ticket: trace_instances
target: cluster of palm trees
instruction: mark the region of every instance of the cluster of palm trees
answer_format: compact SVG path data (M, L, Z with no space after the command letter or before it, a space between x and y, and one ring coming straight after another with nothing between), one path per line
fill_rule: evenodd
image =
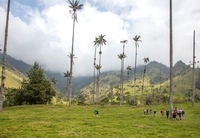
M124 69L124 59L127 57L125 53L124 54L125 44L127 44L128 41L126 40L121 41L119 42L123 44L123 52L119 55L118 56L118 57L121 61L121 69L120 84L121 85L120 92L120 105L124 104L123 103L124 90L123 85L123 81L124 75L123 77ZM137 49L139 46L139 42L143 42L141 41L141 37L140 35L136 35L133 39L135 42L135 61L134 76L134 106L136 103L136 75L137 59ZM145 62L143 77L143 85L144 87L144 79L146 71L146 65L149 61L149 60L148 56L147 58L144 58L144 64ZM129 66L125 69L129 70L127 72L127 78L128 78L129 78L129 74L130 76L129 71L131 70L131 66L127 65ZM143 100L143 87L142 88L142 93L141 104ZM128 83L128 79L127 80Z
M69 56L70 60L70 71L67 73L69 74L64 76L69 76L69 81L67 85L67 90L69 94L69 106L71 106L72 83L73 67L73 60L75 56L74 51L74 37L75 23L77 20L77 11L83 8L83 4L81 4L80 5L79 0L68 0L70 9L71 9L70 12L72 13L73 23L72 42L71 52ZM2 64L2 72L1 81L0 100L0 111L2 111L3 107L3 97L5 81L5 68L7 43L8 29L8 24L10 5L10 0L8 0L8 4L6 22L5 36L4 45L3 55ZM172 98L173 90L173 45L172 37L173 39L172 32L172 0L169 0L170 18L169 16L170 26L170 52L170 111L172 114L173 106L173 102L172 104L173 96ZM104 39L105 35L101 35L97 38L95 38L95 46L99 46L100 46L99 55L99 64L96 65L96 47L95 48L94 67L94 69L96 69L98 74L97 77L97 100L98 102L99 90L100 73L101 65L101 53L102 55L101 46L102 46L106 44L106 40ZM136 35L133 39L135 42L135 49L136 47L135 54L135 61L134 80L134 103L136 100L135 94L136 92L136 75L137 55L137 47L139 47L140 38L141 37ZM124 51L125 43L128 41L120 41L124 44L123 51L122 55L118 55L119 57L122 61L122 68L124 65L124 60L125 56ZM123 68L121 71L122 72L121 79L123 75ZM123 84L123 81L120 82ZM123 94L123 89L121 89L122 91ZM95 78L95 74L94 72L94 76ZM95 93L95 88L94 91Z
M100 71L102 66L101 65L101 56L102 52L101 47L104 45L106 45L105 35L101 35L103 34L99 35L98 37L95 37L94 44L95 49L94 56L94 64L93 62L94 68L94 80L93 84L94 82L93 87L93 105L96 101L97 104L99 101L99 91L100 75L101 72ZM96 56L97 47L99 47L99 64L96 64L97 54ZM95 73L97 70L97 81L96 78ZM96 100L95 97L95 93L96 95Z

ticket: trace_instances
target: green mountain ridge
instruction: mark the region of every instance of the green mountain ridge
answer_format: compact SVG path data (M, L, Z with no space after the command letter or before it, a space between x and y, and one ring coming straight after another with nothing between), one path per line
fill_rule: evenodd
M146 65L146 67L145 82L144 87L148 87L153 86L158 89L160 89L160 85L162 85L162 90L166 89L167 90L169 86L168 82L169 76L169 67L163 64L156 61L152 61ZM181 61L178 61L174 66L174 85L176 85L175 90L176 91L185 90L183 91L189 91L190 88L191 90L191 67L187 65ZM109 93L112 88L119 87L120 83L120 72L119 70L117 71L110 71L102 72L100 78L100 94L103 98L104 97ZM73 91L72 93L74 97L75 97L81 93L86 94L89 98L93 94L94 84L94 76L86 76L84 77L74 77L73 80ZM17 60L9 55L7 55L6 65L8 69L13 70L16 74L17 75L22 78L26 76L26 73L31 67L32 66L26 63L21 60ZM60 92L66 94L66 90L67 78L64 77L63 73L60 73L49 71L44 70L45 74L48 79L53 78L57 79L57 84L55 85L53 84L54 88ZM132 85L133 88L133 75L134 68L133 67L130 71L129 80L132 84L128 84L127 81L128 77L127 72L127 70L124 70L124 84L125 88L130 90ZM137 75L137 87L141 87L143 73L144 69L144 65L138 65L137 68L136 77ZM145 88L145 91L150 91L150 88ZM198 75L198 71L196 71L196 80ZM141 91L141 88L137 90L137 91ZM0 54L0 57L2 57L2 54ZM183 86L180 89L179 86ZM184 86L181 85L184 84ZM129 87L127 86L130 85ZM187 90L186 89L187 86Z

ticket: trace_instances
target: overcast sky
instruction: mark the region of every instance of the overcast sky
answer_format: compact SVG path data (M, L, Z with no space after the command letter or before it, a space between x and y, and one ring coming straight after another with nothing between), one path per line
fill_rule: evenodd
M117 55L123 52L121 40L129 40L125 47L125 54L128 56L125 59L125 68L129 65L134 68L135 50L135 44L132 38L136 35L140 35L142 41L139 46L138 51L138 65L144 64L143 57L149 57L150 61L157 61L169 66L169 0L81 0L80 3L84 5L83 9L78 12L78 21L75 27L75 47L74 52L76 57L74 65L74 76L84 76L93 74L93 69L94 49L93 42L95 38L101 34L105 35L107 42L102 48L102 71L115 70L120 70L120 66L121 62ZM9 23L8 46L7 53L13 57L32 65L36 60L44 69L63 73L69 69L70 61L68 57L71 51L72 29L73 18L69 12L68 0L11 0L11 11ZM196 61L200 60L200 0L173 0L173 49L174 65L179 59L188 64L192 60L193 30L196 30ZM0 0L0 42L1 48L3 48L7 5L7 0Z

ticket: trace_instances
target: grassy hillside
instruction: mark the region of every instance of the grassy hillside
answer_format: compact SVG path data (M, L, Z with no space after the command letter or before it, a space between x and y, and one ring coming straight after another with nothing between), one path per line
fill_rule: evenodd
M187 70L189 71L185 74L184 72L184 75L179 75L175 76L173 80L173 84L174 98L177 97L183 98L184 97L186 93L191 92L192 88L192 70ZM113 87L113 92L114 94L118 92L120 92L120 90L116 88L117 86L120 87L120 73L118 72L111 72L101 76L100 89L100 97L102 98L107 97L107 94L112 91L111 90ZM152 94L153 91L159 94L169 95L169 80L165 79L165 81L162 81L161 86L160 83L152 84L151 83L152 76L150 75L146 75L144 80L144 93L145 95ZM133 78L131 78L129 84L127 81L127 77L128 76L124 75L124 93L129 92L133 98L134 92L134 88L133 90L134 85L134 81ZM86 99L90 101L91 102L93 94L92 93L94 86L92 82L91 84L86 87L82 88L80 92L86 96ZM141 73L139 78L139 75L136 84L136 94L139 100L140 96L141 98L142 90L142 75ZM196 69L195 72L195 80L197 80L199 69ZM200 90L196 89L195 92L196 94L200 95ZM165 92L162 91L166 90L165 91ZM161 89L161 94L160 92Z
M14 71L13 71L9 69L10 70L6 70L6 74L5 87L10 88L19 88L21 86L21 82L22 82L24 76L18 72ZM2 72L2 69L0 66L0 76Z
M75 106L69 107L65 105L42 105L22 106L18 106L6 108L0 114L0 127L1 131L0 136L2 138L27 138L31 137L38 138L77 138L75 137L84 138L129 138L142 138L146 137L151 138L155 138L159 137L166 138L175 138L181 137L186 138L191 137L196 138L200 136L200 130L199 132L200 124L200 116L199 111L200 107L200 103L195 103L195 107L191 107L191 103L186 104L174 105L183 108L185 112L185 119L181 120L172 120L165 117L161 118L160 111L163 107L165 110L169 108L169 105L165 105L153 106L151 108L157 110L156 116L150 115L143 115L143 109L151 107L149 106L139 107L133 108L129 106L106 106L102 107L86 106ZM99 117L94 117L93 112L94 108L98 108L99 112Z

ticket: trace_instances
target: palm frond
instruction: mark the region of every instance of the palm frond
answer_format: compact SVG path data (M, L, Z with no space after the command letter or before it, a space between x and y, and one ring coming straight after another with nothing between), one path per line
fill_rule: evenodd
M120 41L120 43L127 44L128 41L127 40L124 40Z
M70 4L69 7L71 10L69 11L72 15L72 18L76 20L77 22L77 10L81 10L83 8L83 4L79 4L80 1L78 0L73 1L75 0L68 0L69 4Z
M56 81L58 81L54 78L50 78L51 82L55 84L56 84Z

